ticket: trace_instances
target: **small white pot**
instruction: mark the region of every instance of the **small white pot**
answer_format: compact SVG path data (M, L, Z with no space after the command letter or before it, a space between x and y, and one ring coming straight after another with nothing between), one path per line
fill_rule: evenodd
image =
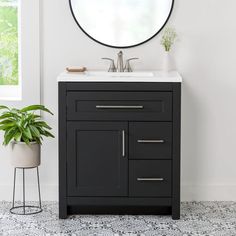
M164 72L168 72L176 70L176 67L174 59L172 53L170 52L165 51L163 60L163 64L162 69Z
M35 167L39 166L41 162L40 153L40 144L38 144L35 142L33 142L28 145L26 143L22 142L12 142L10 146L11 146L11 163L14 167L29 168Z

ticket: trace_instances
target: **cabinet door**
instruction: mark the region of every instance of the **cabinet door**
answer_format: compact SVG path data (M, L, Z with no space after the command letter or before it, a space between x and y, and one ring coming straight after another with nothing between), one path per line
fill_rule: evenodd
M128 192L128 169L127 146L127 122L68 122L67 129L67 176L68 196L127 196Z

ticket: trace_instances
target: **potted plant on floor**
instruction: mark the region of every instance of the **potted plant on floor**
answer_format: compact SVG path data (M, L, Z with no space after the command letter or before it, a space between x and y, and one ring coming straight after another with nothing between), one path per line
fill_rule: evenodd
M46 122L42 120L40 115L34 113L38 111L43 111L49 113L53 115L54 114L43 105L32 105L22 108L23 109L10 108L6 106L0 106L0 111L2 111L0 117L0 128L4 133L4 140L3 145L6 146L10 144L11 150L11 164L15 167L26 168L30 168L39 166L41 161L40 156L40 146L42 143L43 137L50 137L54 138L54 134L50 133L51 128Z

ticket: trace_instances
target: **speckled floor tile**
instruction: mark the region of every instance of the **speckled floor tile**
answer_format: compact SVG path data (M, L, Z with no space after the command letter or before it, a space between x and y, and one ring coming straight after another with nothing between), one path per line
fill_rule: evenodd
M181 204L181 219L177 221L172 220L170 216L150 216L110 215L81 215L71 216L65 220L58 220L58 203L54 202L43 202L43 212L37 215L23 216L13 215L9 213L10 203L4 201L0 203L0 235L3 236L63 236L107 236L111 235L116 236L187 236L236 236L236 202L185 202Z

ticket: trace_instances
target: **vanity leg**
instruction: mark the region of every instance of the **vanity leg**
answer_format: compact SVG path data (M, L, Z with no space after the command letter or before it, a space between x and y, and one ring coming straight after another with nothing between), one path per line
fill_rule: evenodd
M66 219L67 217L67 207L66 203L60 202L59 207L59 218L62 219Z
M180 218L180 204L175 204L175 206L172 206L172 219L175 220L179 220Z
M59 83L59 113L59 131L60 129L59 136L59 218L62 219L66 219L67 217L67 181L66 183L67 175L67 152L66 145L67 141L66 130L66 113L66 91L67 87L66 83L62 82L63 83Z
M181 120L181 84L176 82L173 86L173 139L173 153L172 170L173 168L172 177L172 195L173 193L172 200L172 219L176 220L180 219L180 175L181 169L180 162L181 156L180 152L181 140L181 132L180 128Z

